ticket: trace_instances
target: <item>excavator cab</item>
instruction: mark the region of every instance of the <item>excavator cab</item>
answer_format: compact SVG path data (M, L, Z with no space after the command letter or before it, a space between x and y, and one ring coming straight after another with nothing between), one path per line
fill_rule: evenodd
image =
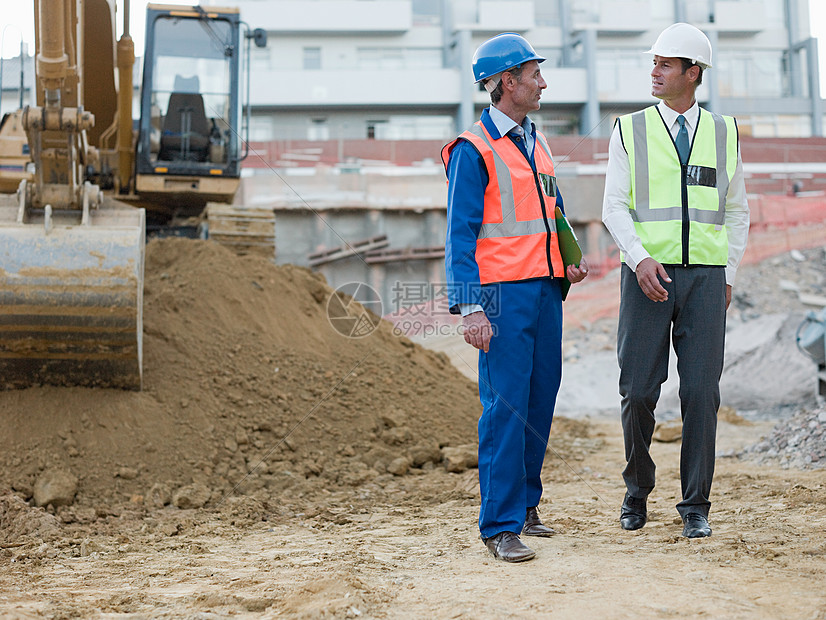
M206 202L231 202L240 181L240 131L241 110L239 94L241 43L239 10L231 8L169 6L149 4L147 8L147 18L136 169L136 191L143 198L159 202L170 194L176 194L178 205L202 209Z

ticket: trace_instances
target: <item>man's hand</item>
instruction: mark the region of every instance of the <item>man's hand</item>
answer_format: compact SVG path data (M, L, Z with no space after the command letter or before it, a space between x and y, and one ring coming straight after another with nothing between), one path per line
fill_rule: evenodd
M488 319L483 311L478 311L465 316L462 322L465 341L472 346L485 352L489 351L489 345L492 335L492 328Z
M727 284L726 287L726 311L728 310L732 299L732 286Z
M662 302L668 300L668 293L660 283L659 278L670 284L671 280L663 266L652 258L648 257L638 264L635 271L639 285L646 296L653 301L658 302Z
M568 280L572 283L576 283L581 281L588 275L588 264L584 257L581 260L579 267L572 264L567 267L566 274Z

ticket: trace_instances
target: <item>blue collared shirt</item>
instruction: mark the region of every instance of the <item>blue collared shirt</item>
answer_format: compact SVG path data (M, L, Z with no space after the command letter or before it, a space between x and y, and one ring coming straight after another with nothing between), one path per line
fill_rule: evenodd
M490 119L496 127L500 136L504 136L513 133L517 135L524 140L527 152L530 154L530 159L533 160L533 151L535 144L535 138L536 126L527 115L524 119L521 125L512 119L493 105L489 108Z

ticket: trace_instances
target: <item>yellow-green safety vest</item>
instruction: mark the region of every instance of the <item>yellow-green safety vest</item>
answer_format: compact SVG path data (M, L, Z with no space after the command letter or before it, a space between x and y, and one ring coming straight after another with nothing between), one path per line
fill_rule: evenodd
M620 117L618 121L624 148L628 154L631 174L631 193L630 212L643 246L652 258L663 264L689 266L725 266L728 258L728 242L725 221L726 195L737 164L738 134L735 118L711 113L701 108L687 164L681 165L675 142L656 105L635 113Z

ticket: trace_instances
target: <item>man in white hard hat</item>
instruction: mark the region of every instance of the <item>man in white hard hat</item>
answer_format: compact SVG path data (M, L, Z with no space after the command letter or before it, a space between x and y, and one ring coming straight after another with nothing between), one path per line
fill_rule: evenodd
M708 38L694 26L678 22L662 32L648 53L653 55L652 94L661 100L656 106L618 118L611 138L602 219L622 253L621 300L618 328L619 379L626 462L623 476L627 490L620 512L621 528L636 531L647 522L647 498L655 486L655 465L649 453L655 423L654 410L667 375L670 343L677 354L683 427L680 466L682 500L676 505L683 522L683 537L696 538L712 535L708 520L714 466L717 412L720 403L719 382L723 366L725 323L736 271L745 250L750 222L735 119L700 109L694 96L704 71L712 67L712 49Z
M587 264L565 266L560 251L554 213L563 202L557 190L553 160L549 145L527 114L539 109L542 91L547 87L538 64L545 61L521 35L504 32L480 44L473 58L474 77L490 94L492 105L483 112L480 120L441 150L448 179L448 225L445 258L450 310L463 315L464 340L479 350L479 390L483 411L478 424L479 444L478 454L481 501L479 524L480 535L493 557L510 562L530 561L536 554L520 539L520 535L546 537L555 532L540 521L537 509L543 488L540 476L561 377L562 302L568 282L581 281L587 274Z

